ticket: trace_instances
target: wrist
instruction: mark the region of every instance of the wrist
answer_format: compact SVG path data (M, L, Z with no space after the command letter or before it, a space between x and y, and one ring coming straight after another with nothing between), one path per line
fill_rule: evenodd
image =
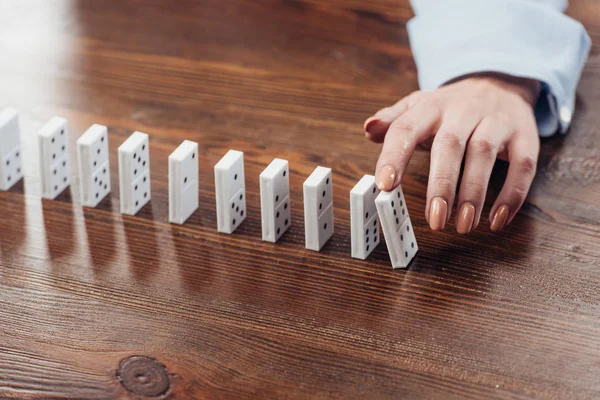
M534 107L538 99L541 92L542 86L540 82L534 79L516 77L499 73L487 72L483 73L472 74L455 79L453 83L458 81L467 80L478 81L485 84L486 83L512 92L518 95L529 104Z

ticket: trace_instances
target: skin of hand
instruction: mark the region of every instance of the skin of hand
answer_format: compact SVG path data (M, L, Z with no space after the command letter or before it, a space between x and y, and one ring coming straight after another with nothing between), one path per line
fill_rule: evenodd
M364 125L367 138L376 143L384 143L376 168L376 182L380 190L391 190L400 184L416 147L420 146L431 149L430 168L425 216L432 230L443 230L449 220L455 199L457 206L456 228L458 233L467 234L474 230L479 223L489 181L497 157L509 162L508 173L503 187L490 212L490 227L492 231L498 231L511 222L525 200L535 175L540 146L540 142L533 107L539 95L540 85L537 81L494 74L484 74L465 77L430 92L416 91L389 107L384 108L366 120ZM457 192L457 187L463 159L464 165L462 178Z

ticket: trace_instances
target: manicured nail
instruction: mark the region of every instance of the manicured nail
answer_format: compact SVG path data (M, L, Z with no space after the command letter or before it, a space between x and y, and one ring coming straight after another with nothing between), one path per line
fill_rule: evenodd
M491 226L491 230L495 232L500 231L505 225L508 219L509 214L510 210L508 205L504 204L498 208L492 220Z
M461 206L457 220L457 232L460 234L467 234L471 232L475 215L475 207L470 202L465 202Z
M429 216L430 228L435 231L444 229L447 218L448 206L447 202L441 197L437 197L431 200L430 211Z
M394 168L388 165L381 168L378 174L377 179L377 185L380 190L390 191L395 181L396 176L396 172Z
M377 117L373 116L367 119L364 124L364 128L367 133L371 134L375 133L373 132L373 128L379 121L379 119Z

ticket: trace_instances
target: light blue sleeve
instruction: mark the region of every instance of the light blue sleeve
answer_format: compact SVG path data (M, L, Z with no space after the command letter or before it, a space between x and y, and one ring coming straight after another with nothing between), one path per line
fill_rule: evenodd
M477 72L497 72L517 77L534 79L542 82L542 90L535 109L540 136L551 136L557 132L566 133L570 124L575 105L575 91L592 43L582 24L563 14L568 0L411 0L416 16L408 22L410 41L419 76L419 83L422 90L432 90L458 77Z

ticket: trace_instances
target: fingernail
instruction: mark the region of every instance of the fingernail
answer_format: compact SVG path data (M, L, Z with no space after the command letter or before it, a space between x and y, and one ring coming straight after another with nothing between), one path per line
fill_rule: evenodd
M471 232L475 215L475 207L470 203L466 202L462 204L460 209L457 221L457 232L460 234L467 234Z
M380 190L390 191L395 181L396 176L396 172L394 168L388 165L381 168L378 174L377 179L377 185Z
M437 197L431 200L429 218L430 224L430 228L435 231L444 229L447 218L448 204L442 197Z
M491 230L495 232L500 231L505 225L507 221L509 214L509 209L508 205L504 204L498 208L492 220L491 226Z
M373 127L379 122L379 119L377 117L373 116L367 119L364 124L364 128L367 133L372 134Z

